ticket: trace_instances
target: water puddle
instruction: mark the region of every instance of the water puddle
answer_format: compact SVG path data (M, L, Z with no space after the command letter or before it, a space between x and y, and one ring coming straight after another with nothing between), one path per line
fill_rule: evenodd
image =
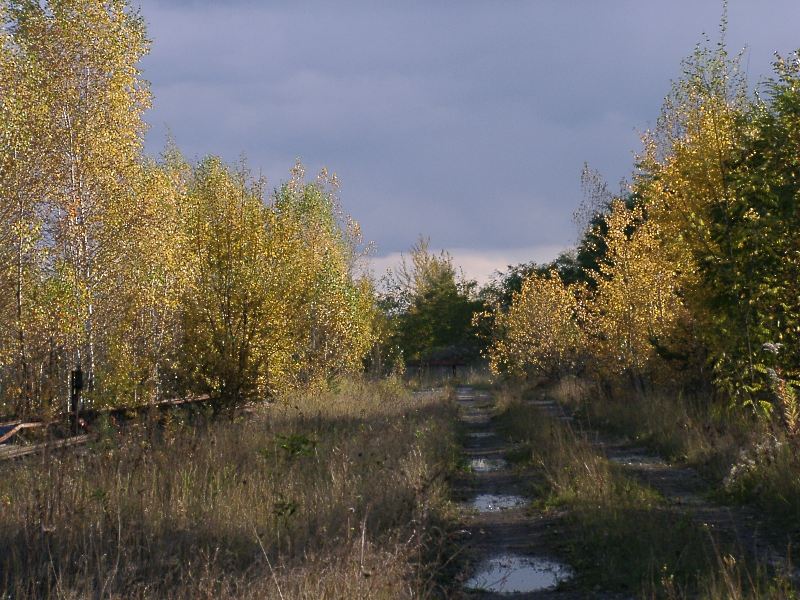
M470 460L470 465L473 472L478 473L483 473L497 471L506 467L507 463L505 459L499 458L482 458L474 458Z
M473 402L468 403L460 403L460 407L463 414L470 415L476 415L487 414L491 413L494 408L494 405L488 404L480 404Z
M533 400L529 401L529 405L540 407L552 407L554 408L558 406L556 402L551 400Z
M461 420L466 423L478 425L479 424L488 424L491 419L490 415L483 413L479 413L477 414L466 414L461 416Z
M471 503L471 507L479 512L495 512L518 507L524 505L527 501L523 496L513 495L480 494L473 499Z
M468 437L476 439L482 439L496 436L496 433L491 431L487 432L471 432L466 434Z
M663 466L666 464L659 458L644 454L634 453L628 454L621 454L614 456L609 456L609 461L626 466L635 466L650 467Z
M415 397L420 398L428 396L441 394L444 392L444 388L438 387L432 387L430 388L425 388L413 391L412 393Z
M503 555L486 560L480 564L478 570L463 586L468 589L499 593L523 593L551 589L572 576L572 572L567 566L545 559L512 555Z

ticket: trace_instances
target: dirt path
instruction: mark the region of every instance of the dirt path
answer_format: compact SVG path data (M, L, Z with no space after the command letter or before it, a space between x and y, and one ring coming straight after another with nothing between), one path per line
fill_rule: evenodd
M496 433L491 418L494 404L490 394L463 387L456 392L465 434L464 454L472 471L455 484L455 493L463 508L463 539L467 555L466 568L461 578L461 590L458 597L487 599L508 597L569 600L587 597L585 593L558 589L560 583L569 581L572 574L570 568L557 560L548 549L547 533L556 523L558 517L530 510L530 499L524 496L530 486L532 475L512 470L503 457L509 448ZM611 598L605 595L592 595L596 598Z
M621 466L626 473L659 492L672 507L688 515L698 524L708 528L715 538L737 549L739 554L788 576L797 584L800 580L800 570L793 568L787 558L787 550L797 532L782 532L766 526L758 513L749 507L721 505L710 500L711 487L693 468L673 465L643 447L586 428L581 424L580 430L587 435L592 444L612 462ZM573 419L563 406L543 394L540 399L531 401L548 417L572 423Z

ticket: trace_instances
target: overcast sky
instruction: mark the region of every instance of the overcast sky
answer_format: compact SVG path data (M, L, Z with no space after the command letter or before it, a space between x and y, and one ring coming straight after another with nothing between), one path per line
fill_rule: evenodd
M343 207L361 223L366 237L375 241L377 270L391 263L422 234L430 236L432 246L450 249L469 275L481 279L509 263L549 260L576 240L571 215L581 198L580 171L586 161L614 184L630 173L641 132L654 124L671 80L680 75L680 63L706 31L716 42L722 3L716 0L433 0L405 2L140 0L153 46L142 67L154 93L154 107L149 113L148 152L159 153L169 130L190 159L215 153L232 162L244 154L255 171L263 173L273 187L283 180L298 156L312 173L324 165L340 176ZM748 47L744 61L753 84L769 75L774 52L788 53L800 46L800 0L730 0L728 42L732 51Z

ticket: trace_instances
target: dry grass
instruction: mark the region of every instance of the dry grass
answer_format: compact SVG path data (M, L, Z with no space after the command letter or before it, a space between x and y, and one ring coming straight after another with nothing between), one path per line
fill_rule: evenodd
M521 445L511 458L536 470L542 477L541 487L537 491L540 506L563 515L563 527L554 539L577 572L577 584L586 590L602 589L624 592L644 598L706 598L710 600L769 598L783 600L796 597L786 580L759 572L734 560L727 549L714 540L707 531L666 501L654 490L632 479L593 448L585 434L569 425L548 418L536 407L521 400L523 393L513 389L502 394L499 422L505 436Z
M547 392L559 401L570 406L592 426L629 437L649 447L669 460L681 462L694 467L717 486L719 499L749 503L762 509L765 519L782 527L786 525L794 526L800 518L800 456L798 438L790 436L777 419L772 423L757 419L749 412L712 404L702 399L689 399L665 392L652 392L644 396L635 395L631 390L616 390L612 397L605 396L586 381L570 377L558 382Z
M602 394L587 381L569 377L558 382L547 393L578 412L592 427L627 436L649 447L669 460L680 461L697 468L712 479L722 481L740 450L758 436L756 423L745 414L712 405L701 399L690 400L667 392L652 392L643 397L630 390L616 390L611 397Z
M754 575L751 569L737 561L732 555L716 554L716 569L709 573L706 579L700 582L699 588L694 591L683 589L670 577L662 577L657 593L651 592L650 598L664 598L668 600L682 600L686 598L697 598L701 600L797 600L798 596L789 578L781 576L769 576L760 571Z
M377 383L341 382L337 390L298 395L225 423L176 413L166 424L130 426L120 433L111 430L91 449L3 467L0 479L0 586L10 597L107 598L398 598L436 595L439 565L447 548L447 492L443 479L457 461L452 428L453 408L442 395L414 396L395 381Z
M612 508L619 507L621 499L638 504L651 504L659 499L654 493L620 476L614 466L596 451L583 433L561 422L548 418L537 408L521 401L518 392L506 391L497 403L503 410L500 421L503 432L511 441L521 443L524 450L524 460L538 469L546 477L551 503L570 504L606 505Z

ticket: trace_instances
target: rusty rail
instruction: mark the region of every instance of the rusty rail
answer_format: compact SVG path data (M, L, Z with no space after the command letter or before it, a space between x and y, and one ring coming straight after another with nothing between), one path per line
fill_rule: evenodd
M60 440L57 440L44 443L26 446L7 446L0 449L0 461L8 460L25 456L49 449L52 450L83 444L91 440L94 436L91 434L84 434Z
M5 426L14 425L11 429L4 434L0 436L0 444L4 443L23 429L31 429L45 426L46 424L42 422L20 422L18 423L0 424L0 427Z
M0 435L0 461L26 456L47 449L57 449L85 443L94 437L92 433L77 435L58 440L52 440L43 443L26 445L14 445L7 443L10 439L23 430L52 426L59 422L59 417L65 421L71 417L71 413L63 413L50 422L38 421L8 421L0 423L0 427L9 429ZM211 396L204 395L194 397L165 400L156 403L132 406L126 406L97 409L83 411L80 416L81 425L86 427L87 423L84 418L90 422L105 414L114 414L123 415L130 412L141 413L154 409L163 409L194 404L201 404L209 401Z

